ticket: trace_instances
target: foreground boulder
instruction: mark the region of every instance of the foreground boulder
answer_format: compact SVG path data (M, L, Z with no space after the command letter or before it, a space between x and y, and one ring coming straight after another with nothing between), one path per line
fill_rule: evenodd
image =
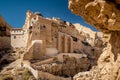
M98 67L91 70L88 72L79 73L78 75L74 77L74 80L81 79L79 80L83 80L83 77L85 77L85 79L90 80L94 78L94 79L101 80L119 80L120 78L119 74L120 72L119 68L120 68L119 60L120 54L120 36L120 14L120 0L92 0L94 1L88 0L69 0L69 8L74 14L79 15L83 17L85 21L96 27L99 30L110 36L110 37L105 36L106 39L110 38L109 39L107 43L107 47L103 50L103 52L99 58L98 61L98 65L95 67ZM97 73L99 75L94 75ZM89 76L89 79L86 77ZM78 76L79 74L79 78Z

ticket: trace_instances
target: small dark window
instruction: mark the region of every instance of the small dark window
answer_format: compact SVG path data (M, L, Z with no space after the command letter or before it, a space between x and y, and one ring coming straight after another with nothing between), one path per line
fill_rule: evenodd
M71 36L73 39L73 41L77 42L78 40L79 39L73 36Z
M16 39L16 36L14 36L14 39Z
M86 41L82 41L82 43L86 46L92 46Z
M95 51L95 49L91 49L91 51Z
M41 30L47 27L45 26L40 26L40 28Z
M77 51L75 50L72 52L77 53Z
M32 26L30 26L29 29L32 29Z
M43 26L43 28L46 28L46 26Z

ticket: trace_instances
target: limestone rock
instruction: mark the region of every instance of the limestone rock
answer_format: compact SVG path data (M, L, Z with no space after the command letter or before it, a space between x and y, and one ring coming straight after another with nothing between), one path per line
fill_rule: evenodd
M95 34L96 32L91 30L91 29L81 25L79 23L75 23L74 25L75 27L79 32L80 33L84 35L85 37L86 35L84 34L87 34L92 38L94 39L95 38Z
M0 36L10 36L10 31L12 27L4 20L2 16L0 16Z
M3 66L9 63L9 62L13 61L13 58L11 56L9 56L12 50L12 47L11 47L10 31L12 27L6 22L2 16L0 16L0 71ZM9 56L9 57L8 57Z
M117 31L120 30L119 24L120 22L120 14L119 16L120 10L120 5L119 1L115 0L117 1L113 0L115 1L101 0L92 0L94 1L88 0L77 0L79 1L73 0L69 0L69 9L71 9L71 11L77 15L81 15L85 20L87 22L94 26L99 30L103 31L104 32L114 31L117 30Z
M10 37L10 31L12 27L6 22L2 16L0 16L0 49L7 48L11 48Z
M120 50L120 32L120 14L119 16L120 10L120 1L118 0L112 0L114 1L108 0L92 0L94 1L88 0L69 0L69 9L71 9L71 11L77 15L79 15L83 17L85 21L96 27L99 30L103 32L104 32L105 35L103 39L104 39L105 46L104 47L103 52L100 56L98 60L98 66L97 64L96 68L92 69L88 72L87 72L92 79L93 80L95 79L100 80L118 80L120 79L119 72L120 74L119 68L120 68L119 64ZM79 77L77 76L74 77L74 80L80 79L87 78L86 73L82 72L84 73L78 73ZM94 74L98 73L98 76ZM106 36L106 34L108 35L110 36ZM90 79L88 79L88 80L92 80ZM98 69L99 71L96 70ZM95 70L96 72L94 72ZM91 75L92 74L94 75Z

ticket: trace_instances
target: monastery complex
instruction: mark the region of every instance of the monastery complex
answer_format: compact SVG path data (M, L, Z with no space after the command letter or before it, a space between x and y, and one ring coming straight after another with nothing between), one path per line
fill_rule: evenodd
M30 11L29 10L26 14L26 20L24 25L23 28L13 28L11 31L11 44L13 48L26 48L30 49L30 52L30 53L27 54L26 55L26 59L28 59L27 56L30 56L30 54L31 53L31 58L30 57L28 58L30 59L32 58L35 59L39 59L42 55L59 53L67 53L80 52L80 51L83 47L82 41L85 41L86 39L87 38L79 33L79 32L72 23L61 20L57 18L51 18L53 19L48 18L44 18L42 15L42 14L35 12L37 13L33 13ZM34 55L34 57L32 56ZM33 53L34 51L34 54Z

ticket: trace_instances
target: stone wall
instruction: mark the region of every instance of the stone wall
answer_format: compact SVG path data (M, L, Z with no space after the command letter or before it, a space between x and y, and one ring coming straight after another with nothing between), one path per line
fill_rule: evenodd
M23 59L26 60L39 59L43 59L43 56L45 56L46 50L46 48L44 48L44 45L42 40L33 40L31 44L28 48L28 49L25 53Z
M53 43L51 44L56 43L58 44L53 44L58 48L59 52L72 52L78 50L82 50L82 47L84 47L83 43L82 45L82 40L83 42L86 38L86 36L85 35L81 35L77 29L76 30L75 26L68 22L61 23L60 24L61 20L60 21L55 18L55 21L54 19L51 25L52 25L52 37L53 41L52 39Z
M14 28L10 31L12 35L13 34L17 34L15 35L24 34L24 30L23 32L22 28L18 28L14 29Z
M21 34L17 35L11 35L11 46L14 48L19 47L17 48L24 47L25 49L26 45L26 39L25 35Z
M56 80L56 79L59 80L71 80L71 78L67 78L56 76L46 72L39 71L37 70L32 67L31 68L31 63L27 61L24 61L23 63L23 67L28 68L36 79L43 79Z
M14 28L10 31L11 35L11 46L14 48L18 47L19 48L23 48L21 47L25 48L26 46L26 37L23 29L21 28Z
M88 70L89 66L90 66L89 62L89 58L88 60L87 55L83 54L66 53L60 53L62 54L59 54L56 56L52 58L47 59L40 62L33 63L31 66L35 69L39 71L41 72L39 73L44 73L56 76L55 78L58 76L68 78L73 76L80 71L84 71ZM41 75L43 74L39 75L42 77ZM71 65L72 63L72 67ZM47 76L46 78L48 78Z
M33 37L35 36L33 33L31 39L32 37L32 41L33 40L37 39L46 40L46 44L48 44L48 46L51 42L51 38L52 40L51 35L51 21L48 20L40 16L35 14L31 14L30 19L31 20L27 21L29 24L28 26L27 24L27 29L29 29L29 27L32 27L31 31L34 33L37 33L39 35L36 35L40 37L38 38ZM29 33L28 34L29 36ZM45 37L46 37L46 38L45 39ZM29 39L28 38L28 40L29 40Z

